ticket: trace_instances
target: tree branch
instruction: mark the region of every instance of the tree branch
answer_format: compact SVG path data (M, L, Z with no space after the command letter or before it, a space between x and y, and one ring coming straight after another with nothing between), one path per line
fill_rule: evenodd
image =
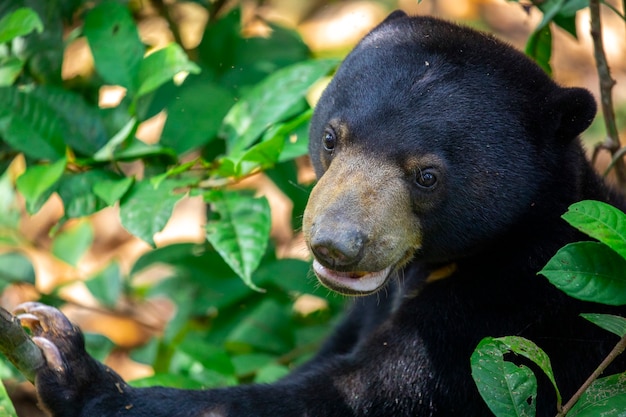
M0 351L30 382L34 382L36 371L41 367L45 365L45 359L40 349L31 339L21 326L19 319L4 309L0 307Z
M562 408L556 417L564 417L572 408L591 384L596 380L613 361L618 356L626 350L626 335L621 338L621 339L602 362L572 397Z
M619 138L619 133L616 122L612 96L612 89L616 82L611 76L609 67L603 45L602 36L602 30L600 12L600 0L590 0L589 4L591 21L591 36L593 41L594 51L594 55L600 83L601 105L607 136L605 142L598 146L610 151L613 158L619 150L621 146ZM620 187L626 186L626 167L622 158L614 160L614 167Z

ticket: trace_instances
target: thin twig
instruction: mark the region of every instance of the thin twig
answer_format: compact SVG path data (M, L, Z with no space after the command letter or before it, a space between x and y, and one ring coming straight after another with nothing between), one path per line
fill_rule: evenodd
M621 147L619 138L619 134L616 122L612 96L612 89L616 82L611 76L610 70L604 49L602 38L602 30L600 12L600 0L590 0L589 4L591 21L591 36L593 41L594 51L594 55L600 83L601 107L604 118L607 137L605 141L601 146L610 151L613 157ZM619 184L622 186L626 186L626 167L622 158L615 161L614 167Z
M626 335L621 338L621 339L607 356L585 382L572 397L562 408L556 417L564 417L573 407L587 389L605 370L626 348Z

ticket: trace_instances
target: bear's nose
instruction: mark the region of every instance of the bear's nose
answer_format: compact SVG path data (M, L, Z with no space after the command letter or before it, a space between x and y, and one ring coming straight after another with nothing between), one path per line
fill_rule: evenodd
M316 259L325 266L333 268L346 267L357 264L363 257L365 242L365 238L363 234L355 230L335 230L326 233L318 230L311 239L310 244L311 249Z

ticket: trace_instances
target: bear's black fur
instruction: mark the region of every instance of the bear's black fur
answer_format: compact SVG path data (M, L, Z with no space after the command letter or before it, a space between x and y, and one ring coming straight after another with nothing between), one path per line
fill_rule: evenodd
M533 340L549 354L564 397L568 399L618 340L578 317L580 312L625 311L577 301L562 294L536 273L563 244L585 238L559 218L574 201L597 199L625 208L624 200L604 185L588 163L577 137L593 119L596 105L587 90L559 87L525 56L492 37L433 18L409 17L397 11L369 34L346 59L317 105L310 132L310 154L319 179L304 216L304 234L315 257L314 269L323 284L342 293L366 296L357 298L343 323L313 360L279 382L206 391L186 391L164 388L131 389L114 373L85 354L81 334L57 310L37 304L23 305L20 313L37 316L43 325L33 327L50 365L38 372L36 384L42 402L54 417L93 416L329 417L490 416L470 376L469 357L484 336L519 335ZM556 415L554 396L547 387L538 394L538 417Z

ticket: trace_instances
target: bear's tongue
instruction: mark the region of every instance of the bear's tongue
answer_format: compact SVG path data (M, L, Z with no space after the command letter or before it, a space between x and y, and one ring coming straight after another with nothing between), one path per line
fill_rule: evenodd
M386 281L391 270L390 266L381 271L375 272L344 272L332 270L324 266L315 259L313 262L313 269L322 284L335 291L346 294L369 294L379 289Z

